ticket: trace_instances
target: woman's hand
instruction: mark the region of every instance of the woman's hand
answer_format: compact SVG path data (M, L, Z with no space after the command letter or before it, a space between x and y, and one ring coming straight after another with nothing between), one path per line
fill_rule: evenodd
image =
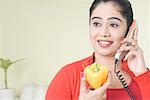
M127 60L128 65L130 70L134 73L135 76L138 76L146 72L147 70L145 66L144 58L142 49L140 47L138 44L137 40L138 28L137 28L135 20L134 21L131 26L129 32L126 38L124 38L124 40L120 43L122 43L122 47L121 45L119 52L125 51L129 51L125 57L124 60L125 61ZM125 45L128 43L132 44L129 46Z
M106 98L106 91L109 86L110 86L111 82L111 77L112 77L110 72L109 71L107 82L102 86L95 90L93 90L87 89L86 84L86 80L84 76L86 75L82 75L81 81L80 88L79 100L105 100Z

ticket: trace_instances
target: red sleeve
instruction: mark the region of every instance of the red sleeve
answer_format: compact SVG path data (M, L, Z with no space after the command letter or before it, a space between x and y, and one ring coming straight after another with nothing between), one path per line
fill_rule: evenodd
M147 71L147 72L137 77L133 77L133 78L137 83L139 87L142 94L142 100L150 100L150 71Z
M63 68L62 70L60 70L52 81L51 84L50 84L48 89L47 92L45 99L46 100L71 100L71 90L70 88L69 90L70 86L67 73L66 72Z
M137 83L139 87L142 94L142 100L150 100L150 71L149 70L145 73L137 77L135 77L135 76L129 69L126 61L121 62L123 63L123 67L125 71L126 70Z

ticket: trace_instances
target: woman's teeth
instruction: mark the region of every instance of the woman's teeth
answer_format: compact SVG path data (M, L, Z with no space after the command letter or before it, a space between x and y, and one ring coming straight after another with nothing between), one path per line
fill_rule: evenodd
M110 41L98 41L99 45L104 48L111 46L111 44L114 42Z
M108 42L104 41L106 42L102 41L99 41L100 44L111 44L111 42L110 42L106 41Z

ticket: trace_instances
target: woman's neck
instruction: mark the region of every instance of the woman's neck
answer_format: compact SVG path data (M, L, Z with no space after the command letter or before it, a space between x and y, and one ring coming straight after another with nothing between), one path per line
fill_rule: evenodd
M95 53L95 62L100 64L103 65L108 66L109 71L110 70L113 70L114 62L114 57L110 56L105 56L101 55L96 52Z

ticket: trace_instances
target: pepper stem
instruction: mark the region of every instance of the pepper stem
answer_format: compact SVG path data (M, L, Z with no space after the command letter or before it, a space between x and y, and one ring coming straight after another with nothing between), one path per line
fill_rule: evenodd
M99 68L99 64L95 64L94 71L94 72L98 72L100 69Z

